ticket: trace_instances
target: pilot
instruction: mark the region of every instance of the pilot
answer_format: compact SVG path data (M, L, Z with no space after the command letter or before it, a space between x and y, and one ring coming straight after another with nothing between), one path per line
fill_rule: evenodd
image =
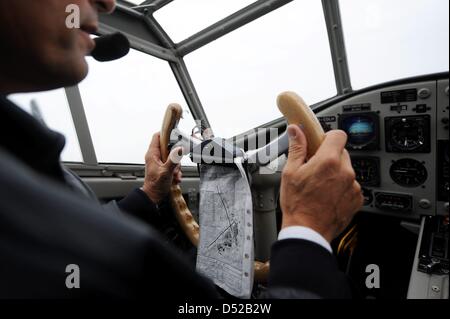
M0 39L2 47L0 68L0 298L148 297L153 296L158 298L219 297L214 285L196 272L190 264L152 228L152 215L159 214L159 205L168 194L171 183L180 183L180 167L174 162L161 163L158 134L154 136L146 158L146 173L144 185L120 202L104 207L94 200L78 178L63 169L59 159L64 145L64 137L46 128L7 99L8 94L42 91L75 85L87 76L88 69L85 57L94 48L88 34L97 31L99 14L112 12L115 6L114 0L50 0L30 1L0 0ZM330 131L316 155L306 161L307 139L299 126L289 126L290 145L288 161L283 173L281 189L282 227L279 238L272 248L268 296L274 298L349 298L351 293L347 278L339 270L329 244L350 222L353 216L361 207L363 199L345 147L346 135L341 131ZM81 29L72 29L65 27L66 7L71 4L79 5L81 15ZM67 284L68 270L79 269L80 280L77 288Z

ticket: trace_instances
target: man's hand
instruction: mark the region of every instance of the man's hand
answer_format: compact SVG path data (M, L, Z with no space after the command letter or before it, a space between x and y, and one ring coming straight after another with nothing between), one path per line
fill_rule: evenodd
M328 132L324 141L316 154L305 163L307 155L307 142L305 134L298 126L292 125L287 128L290 139L289 157L282 176L280 201L283 214L282 228L293 226L303 226L311 228L319 233L330 242L334 239L348 226L354 215L363 205L363 198L360 185L355 179L355 173L352 167L349 154L345 148L347 137L343 131L332 131Z
M163 163L161 158L160 143L160 133L155 133L149 148L145 157L146 166L145 179L142 190L147 194L152 201L157 204L167 197L168 194L172 185L181 183L182 176L181 167L179 161L181 158L180 154L182 151L181 146L172 150L166 163Z

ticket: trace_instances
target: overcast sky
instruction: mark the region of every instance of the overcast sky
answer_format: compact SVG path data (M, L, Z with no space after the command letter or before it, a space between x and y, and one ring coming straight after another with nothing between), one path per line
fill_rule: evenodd
M310 105L337 94L322 8L319 0L295 0L280 9L188 55L185 60L216 136L230 137L281 116L274 102L278 94L286 90L296 90ZM340 0L345 37L353 87L357 89L389 80L449 70L449 0ZM166 106L172 102L179 102L186 110L181 128L189 132L195 125L167 62L138 52L132 52L122 60L101 64L89 59L90 73L80 86L98 159L102 162L141 163L152 133L159 130ZM249 0L176 0L154 15L176 43L253 1ZM55 91L41 94L14 95L12 99L28 110L31 98L36 99L49 126L64 133L69 141L63 156L63 160L80 161L81 155L63 92Z

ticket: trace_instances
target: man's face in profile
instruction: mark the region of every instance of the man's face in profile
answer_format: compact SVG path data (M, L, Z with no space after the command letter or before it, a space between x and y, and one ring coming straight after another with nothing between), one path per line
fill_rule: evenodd
M0 0L0 38L2 50L2 58L0 62L0 88L7 93L43 90L72 85L78 83L87 75L88 67L85 58L94 48L94 44L89 35L98 29L98 13L110 13L115 7L115 0ZM69 13L65 10L71 5L78 6L80 14L80 28L69 28L66 23Z

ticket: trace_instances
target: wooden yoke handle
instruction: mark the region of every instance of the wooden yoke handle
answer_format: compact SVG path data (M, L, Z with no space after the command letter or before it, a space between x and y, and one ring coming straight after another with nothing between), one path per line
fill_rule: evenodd
M178 185L172 185L170 193L170 200L178 222L184 232L194 246L198 246L199 240L199 227L188 207L183 197L181 187ZM170 104L167 109L164 118L160 135L160 142L161 158L164 163L167 161L170 153L169 146L170 136L172 131L182 116L182 107L178 104Z
M163 162L167 161L170 151L168 147L169 145L171 132L175 127L177 123L180 119L182 115L182 107L178 104L170 104L167 109L163 120L162 127L160 134L160 142L161 158Z
M300 96L293 92L284 92L278 96L277 103L279 109L286 119L289 125L291 124L302 125L308 142L308 158L312 157L316 152L322 143L325 137L324 131L319 121L314 113L308 105L303 100Z

